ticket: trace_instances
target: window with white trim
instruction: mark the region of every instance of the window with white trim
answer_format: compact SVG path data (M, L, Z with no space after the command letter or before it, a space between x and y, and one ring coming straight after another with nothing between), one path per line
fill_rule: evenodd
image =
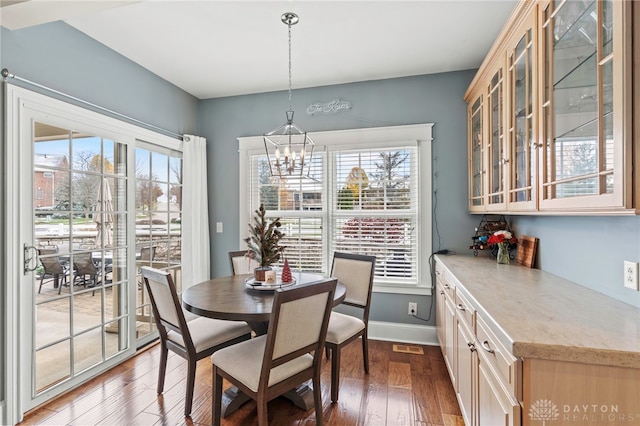
M292 269L329 273L334 251L373 255L377 256L373 291L404 293L407 289L422 290L431 286L427 259L431 253L431 168L430 159L431 125L416 125L315 133L310 135L317 144L312 163L312 179L283 179L271 177L261 137L240 138L240 212L246 212L246 220L241 220L240 233L240 247L245 247L243 240L248 234L247 225L251 220L262 203L269 218L280 218L284 235L285 255Z

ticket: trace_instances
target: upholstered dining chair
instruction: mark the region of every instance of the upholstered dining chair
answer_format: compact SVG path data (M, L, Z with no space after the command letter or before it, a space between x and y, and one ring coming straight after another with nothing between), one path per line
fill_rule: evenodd
M346 296L343 304L355 307L362 313L361 318L333 311L330 317L325 346L327 354L331 356L331 401L336 403L338 399L340 368L340 354L342 347L361 337L362 343L364 368L365 373L369 373L368 340L368 321L376 257L372 256L335 252L330 276L338 279L346 288Z
M57 249L46 249L38 249L39 260L43 268L43 272L40 277L40 282L38 292L40 294L45 277L51 277L53 283L57 283L58 287L58 294L61 294L61 290L64 284L67 283L67 279L69 272L67 268L60 260L59 256L50 256L59 252ZM61 277L63 281L59 281Z
M213 354L211 358L213 365L213 388L212 421L214 425L220 425L221 417L222 385L225 378L257 403L258 421L259 426L268 425L267 402L312 378L316 423L322 425L322 402L320 378L322 352L337 281L333 278L320 281L276 290L273 303L267 334L255 338L221 350Z
M254 269L260 266L256 260L245 257L247 251L245 250L243 251L233 251L229 252L229 256L232 274L233 275L237 275L248 274L253 273Z
M243 322L228 321L199 317L187 322L172 277L168 272L144 266L140 268L151 302L156 325L160 335L161 347L161 354L157 390L158 395L163 392L168 352L170 350L188 361L188 366L184 414L187 418L191 414L197 361L209 356L220 349L251 338L251 329Z

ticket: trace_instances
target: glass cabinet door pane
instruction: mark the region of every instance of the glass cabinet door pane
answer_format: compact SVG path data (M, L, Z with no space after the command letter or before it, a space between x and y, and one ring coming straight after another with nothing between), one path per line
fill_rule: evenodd
M504 151L503 114L503 77L501 69L493 76L489 89L489 133L490 137L489 150L489 204L498 204L503 203L504 199L503 189L504 191L504 163L505 155Z
M532 73L533 67L532 62L533 58L532 53L533 44L531 27L529 28L518 42L515 47L510 53L509 60L511 107L509 112L511 153L511 177L510 182L509 203L532 201L532 185L535 180L532 159L535 153L535 148L532 131L533 112L532 107Z
M483 160L483 144L482 107L482 95L473 104L471 111L471 141L472 145L471 149L472 197L471 204L474 206L480 206L484 204L484 197Z

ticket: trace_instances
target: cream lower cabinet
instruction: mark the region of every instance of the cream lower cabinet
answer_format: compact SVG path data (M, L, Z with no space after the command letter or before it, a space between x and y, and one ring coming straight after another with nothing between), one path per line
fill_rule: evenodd
M436 327L437 335L446 365L451 377L452 383L455 390L456 386L455 376L451 373L455 371L454 361L455 341L455 310L453 304L454 287L448 282L444 273L440 270L436 268Z
M521 362L509 354L505 348L500 344L460 289L456 287L451 277L447 277L444 271L436 269L436 294L437 298L436 309L437 333L444 357L466 426L517 426L521 424L521 409L517 399L520 393Z
M438 300L436 304L438 335L464 420L467 426L575 426L579 425L616 426L621 425L640 426L640 310L545 272L516 266L497 265L491 260L468 256L436 256Z

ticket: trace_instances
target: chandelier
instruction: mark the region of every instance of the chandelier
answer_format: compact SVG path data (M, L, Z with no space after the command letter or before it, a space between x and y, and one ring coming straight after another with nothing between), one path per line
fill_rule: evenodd
M301 130L293 121L294 113L291 104L292 95L291 70L291 26L297 24L300 18L294 13L288 12L281 15L281 21L288 26L288 53L289 83L288 87L289 109L286 113L286 123L274 130L263 135L264 145L270 169L271 176L280 178L297 177L310 177L314 143L305 131Z

